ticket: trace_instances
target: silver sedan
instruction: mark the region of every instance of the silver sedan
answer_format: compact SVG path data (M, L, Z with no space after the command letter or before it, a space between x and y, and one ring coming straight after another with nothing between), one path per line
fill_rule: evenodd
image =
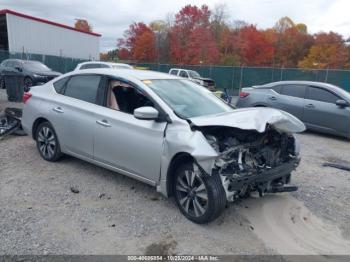
M272 193L297 190L292 186L287 186L291 179L291 173L299 163L299 147L293 133L303 131L305 127L298 119L285 112L273 109L233 109L207 90L188 80L174 76L150 71L130 70L93 69L81 71L76 71L62 76L40 87L34 87L23 96L24 105L22 123L23 129L35 139L39 153L46 161L57 161L64 153L134 178L156 187L157 191L166 196L174 196L179 209L187 218L196 223L207 223L219 216L224 209L227 201L234 201L241 197L246 197L255 190L262 196L266 193Z

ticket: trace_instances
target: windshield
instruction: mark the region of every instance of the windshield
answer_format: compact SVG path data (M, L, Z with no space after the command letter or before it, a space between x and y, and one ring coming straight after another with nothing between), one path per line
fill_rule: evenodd
M198 75L200 74L195 71L189 70L188 72L191 78L199 78L202 76Z
M160 80L145 80L144 83L148 85L161 99L165 101L172 110L178 115L183 118L188 118L216 114L233 111L233 109L227 105L208 90L188 80L168 79Z
M33 71L50 71L52 70L45 65L39 62L35 61L26 61L22 63L24 64L23 65L26 70Z

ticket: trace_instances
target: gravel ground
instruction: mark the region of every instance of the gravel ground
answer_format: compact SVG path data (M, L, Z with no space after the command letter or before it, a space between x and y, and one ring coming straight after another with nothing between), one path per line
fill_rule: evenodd
M293 183L300 186L299 191L292 194L275 195L260 199L255 197L229 205L221 217L209 225L196 225L185 219L177 209L173 200L164 198L155 192L154 188L118 174L71 157L64 157L60 162L50 163L43 160L37 151L33 140L28 136L21 137L9 136L0 142L0 254L271 254L336 253L333 249L319 251L322 245L331 247L342 241L347 244L350 237L350 173L332 168L321 166L324 161L339 161L346 162L350 157L350 142L340 138L310 133L298 134L302 147L302 162L293 177ZM325 239L323 243L316 242L307 249L283 249L272 240L283 237L279 231L267 233L262 230L272 225L268 218L271 214L284 220L284 227L299 226L295 229L310 235L311 241L315 239ZM13 104L0 102L0 109ZM293 238L297 246L303 245L302 241ZM72 193L71 187L77 189L79 193ZM326 231L320 235L312 235L321 231Z

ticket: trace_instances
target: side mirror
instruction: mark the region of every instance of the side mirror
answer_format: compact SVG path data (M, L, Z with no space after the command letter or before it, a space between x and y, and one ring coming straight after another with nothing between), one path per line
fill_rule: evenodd
M159 114L159 113L154 107L144 106L145 107L141 107L134 110L134 117L138 119L147 120L155 120L158 118Z
M338 99L335 104L340 107L345 107L349 106L349 103L346 101L342 99Z
M15 67L15 68L18 72L22 72L22 68L20 67Z

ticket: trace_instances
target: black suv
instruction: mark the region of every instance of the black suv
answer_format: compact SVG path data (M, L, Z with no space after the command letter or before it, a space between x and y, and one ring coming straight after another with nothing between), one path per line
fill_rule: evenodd
M0 88L5 89L5 77L8 73L12 75L15 73L20 75L24 77L24 91L28 91L31 86L35 85L39 85L47 82L62 74L54 71L41 62L29 60L12 59L8 59L3 61L0 65Z

